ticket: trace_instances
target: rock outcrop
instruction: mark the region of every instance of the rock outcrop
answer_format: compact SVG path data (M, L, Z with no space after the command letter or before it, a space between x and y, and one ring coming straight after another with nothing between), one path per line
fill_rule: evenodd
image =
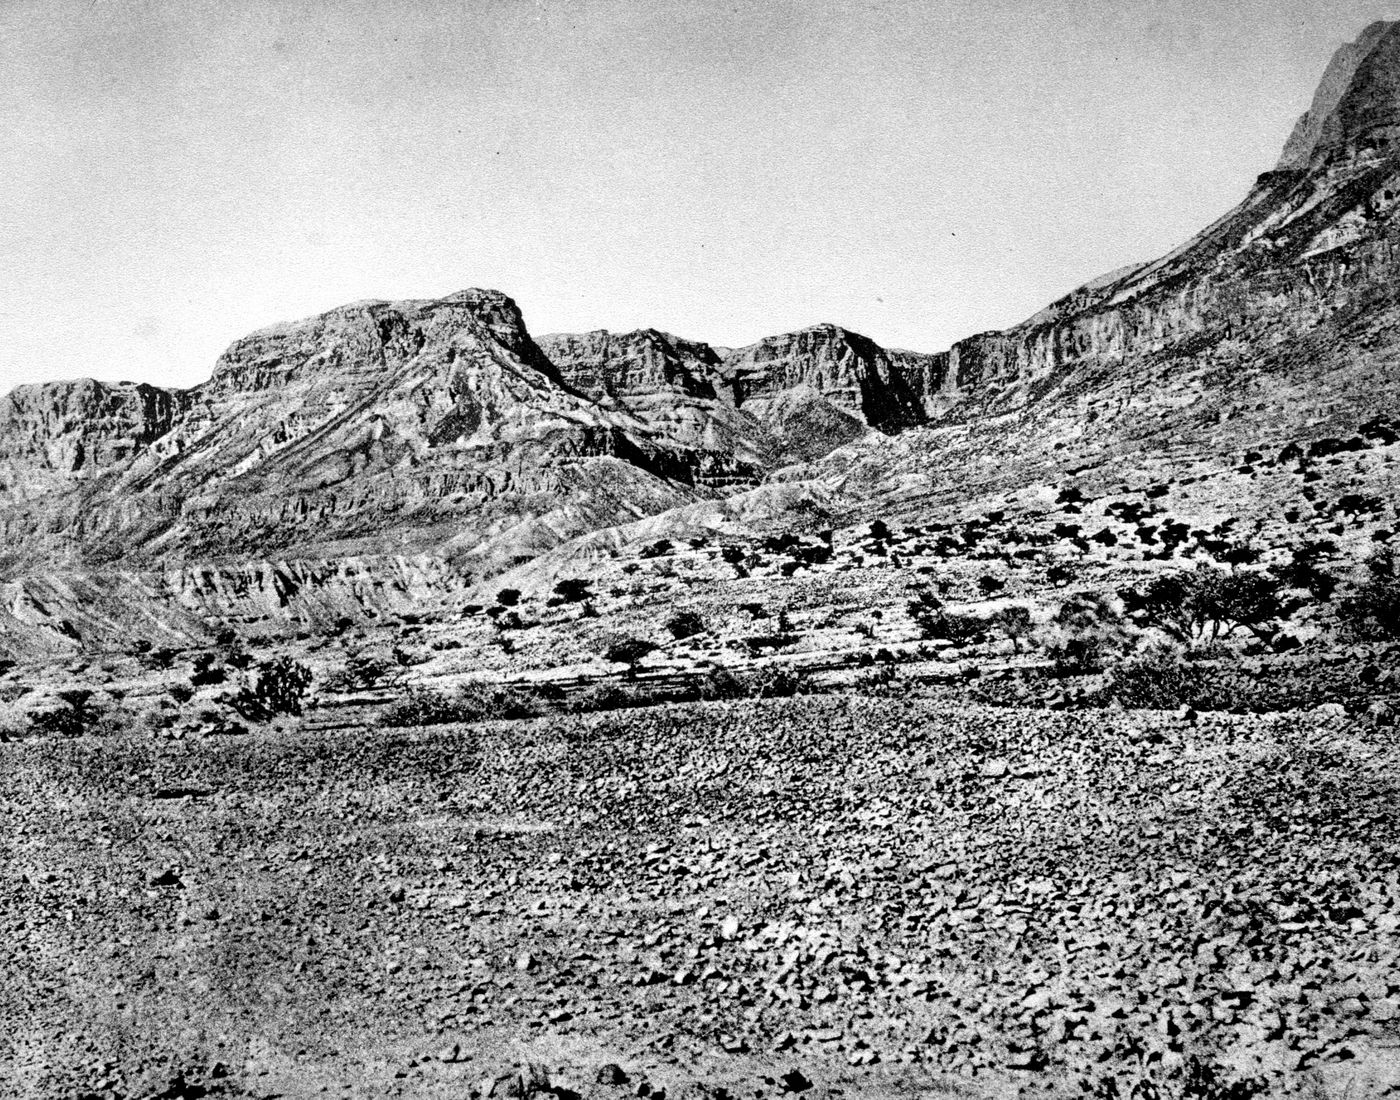
M234 591L257 590L260 614L292 614L279 595L284 562L317 562L298 591L348 592L347 601L370 608L345 562L436 561L403 589L442 602L472 578L518 565L580 537L750 491L766 480L820 482L854 514L875 497L919 508L921 485L954 489L1105 463L1144 446L1198 458L1227 454L1242 440L1357 423L1370 415L1395 413L1392 363L1400 359L1400 23L1378 23L1338 53L1275 169L1261 175L1241 204L1168 255L1094 279L1014 328L973 336L936 355L886 349L839 326L820 325L729 351L652 330L530 337L516 303L496 291L470 290L432 301L362 302L252 334L229 347L206 384L184 391L86 381L20 388L0 405L0 578L14 585L10 621L69 640L103 633L75 613L92 570L147 578L130 584L198 620L241 615ZM154 575L212 568L193 603Z
M168 433L187 406L184 393L150 385L126 382L111 384L85 379L18 387L0 400L0 500L36 498L75 481L92 479L142 454L155 440Z

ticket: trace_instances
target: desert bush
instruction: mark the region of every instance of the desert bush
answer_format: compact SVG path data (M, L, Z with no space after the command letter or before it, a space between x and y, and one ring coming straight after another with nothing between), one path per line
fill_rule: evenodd
M810 677L800 670L769 667L736 673L728 669L720 668L708 670L697 685L696 693L701 700L730 700L789 697L814 691Z
M371 656L355 655L349 658L343 668L336 671L326 678L323 685L328 692L346 693L371 689L379 685L393 670L393 666L383 659Z
M676 613L666 623L666 628L676 640L681 640L703 633L706 629L706 624L700 615L692 610L684 610Z
M1330 600L1339 583L1338 578L1318 568L1318 561L1336 547L1332 543L1308 542L1293 550L1290 562L1275 569L1275 573L1287 587L1307 590L1316 598L1323 601Z
M796 633L781 633L751 635L742 639L742 644L750 654L757 655L764 650L777 650L787 648L797 644L800 639Z
M1114 667L1106 693L1116 698L1122 705L1131 709L1173 709L1185 705L1197 705L1204 690L1204 677L1200 668L1188 663L1181 648L1173 644L1155 643Z
M1252 1100L1270 1093L1269 1081L1262 1077L1238 1077L1214 1063L1193 1055L1186 1059L1183 1069L1174 1074L1165 1074L1160 1078L1145 1072L1138 1072L1136 1081L1122 1082L1114 1076L1105 1076L1096 1081L1085 1079L1080 1082L1080 1093L1095 1100Z
M674 545L669 539L662 538L642 548L639 552L639 557L645 559L656 558L672 552Z
M756 699L771 698L785 698L814 691L809 675L801 671L783 668L768 667L751 671L744 679L747 689L747 697Z
M564 602L569 603L581 602L592 597L590 580L572 578L559 581L553 588L555 595Z
M94 691L87 689L70 689L57 692L51 706L35 709L30 712L28 721L31 732L42 736L72 738L82 736L100 718L100 712L93 704Z
M926 640L937 639L945 640L955 644L975 644L986 639L988 620L974 615L962 615L946 612L940 599L925 590L906 605L906 611L919 629L922 638Z
M451 693L418 686L410 687L404 695L387 709L382 719L383 725L395 727L421 726L455 723L468 723L501 719L516 719L536 717L545 711L541 701L531 693L502 685L475 683Z
M222 665L218 663L216 655L209 652L202 652L195 655L193 659L190 683L196 686L208 686L224 682L226 678L226 672Z
M1187 646L1226 639L1240 629L1246 629L1267 643L1279 633L1280 621L1295 612L1303 601L1284 599L1285 582L1267 572L1241 570L1228 572L1203 565L1192 571L1163 574L1141 589L1129 588L1119 592L1130 615L1139 621L1157 628Z
M243 717L250 721L268 721L280 715L299 715L312 679L312 673L306 666L290 658L283 658L258 665L250 682L246 682L229 700L230 705Z
M1365 564L1364 577L1350 597L1342 601L1339 611L1341 620L1348 632L1359 638L1389 639L1400 636L1400 567L1394 550L1387 549L1374 554Z
M632 708L651 702L650 698L641 695L633 688L611 681L599 681L568 697L563 704L563 709L571 713L588 713Z
M1130 639L1129 627L1111 598L1103 594L1081 593L1062 603L1050 624L1038 634L1047 654L1055 663L1057 671L1063 675L1079 675L1098 672L1126 649Z
M521 591L511 588L504 588L497 593L497 603L503 607L512 607L518 605L521 598Z
M998 610L990 618L991 624L1012 642L1014 652L1020 653L1021 640L1033 634L1033 626L1030 609L1020 605L1013 605Z
M606 662L629 665L629 674L634 674L637 663L658 648L656 644L641 638L625 636L608 638L604 640L601 654Z
M194 696L196 688L189 682L178 682L171 685L167 691L168 695L177 703L182 705L188 703Z

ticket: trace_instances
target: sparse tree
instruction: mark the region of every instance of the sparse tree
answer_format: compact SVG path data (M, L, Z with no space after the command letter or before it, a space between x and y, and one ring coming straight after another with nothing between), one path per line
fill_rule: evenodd
M1029 608L1018 604L1000 609L991 616L991 623L1012 642L1014 652L1019 655L1021 640L1032 633L1033 626Z
M1365 575L1352 596L1342 602L1340 613L1343 622L1353 634L1363 638L1394 638L1400 636L1400 563L1394 550L1385 549L1372 556L1366 563Z
M555 585L552 591L565 602L572 603L581 602L592 597L590 581L582 579L563 579Z
M684 610L678 612L667 621L666 627L675 639L680 640L694 636L704 632L706 628L704 621L699 614L692 610Z
M637 664L649 654L658 648L656 644L644 639L633 637L614 638L606 644L603 655L609 663L627 664L629 677L635 677Z

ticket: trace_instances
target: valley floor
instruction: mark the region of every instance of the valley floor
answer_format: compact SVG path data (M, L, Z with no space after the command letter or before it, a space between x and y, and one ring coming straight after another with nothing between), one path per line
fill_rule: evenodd
M840 695L679 706L423 730L284 730L177 742L139 736L0 744L1 929L0 1093L20 1097L403 1095L464 1098L519 1065L521 1081L495 1085L495 1095L530 1090L528 1063L544 1066L559 1096L689 1096L1126 1095L1147 1079L1164 1095L1249 1095L1378 1096L1400 1088L1400 750L1393 731L1315 715L1177 717L1147 712L993 709Z

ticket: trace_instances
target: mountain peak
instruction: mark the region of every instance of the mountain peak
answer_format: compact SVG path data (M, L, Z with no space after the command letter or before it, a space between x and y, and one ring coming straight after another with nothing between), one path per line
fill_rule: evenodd
M1298 121L1277 165L1278 170L1302 170L1338 157L1349 158L1386 147L1400 139L1400 22L1378 21L1369 25L1355 41L1338 48L1327 68L1308 111Z

